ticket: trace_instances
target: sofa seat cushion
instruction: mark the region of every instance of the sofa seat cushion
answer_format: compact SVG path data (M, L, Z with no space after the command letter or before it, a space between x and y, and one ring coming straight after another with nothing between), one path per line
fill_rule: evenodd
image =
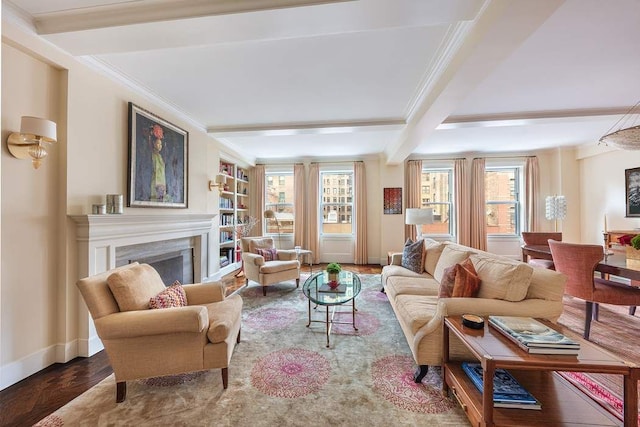
M400 321L408 327L414 336L424 325L430 322L436 312L438 303L438 299L437 294L433 296L399 295L397 295L395 300L396 314Z
M479 298L500 299L515 302L523 300L526 297L533 272L533 268L525 263L509 260L505 258L494 257L482 254L474 254L470 257L481 280L481 285L478 294Z
M298 268L299 264L297 260L288 260L286 261L271 261L266 263L260 267L260 273L265 274L269 274L276 273L289 270L296 269Z
M149 300L165 290L165 286L159 274L154 268L147 264L141 264L130 268L112 273L107 279L107 284L118 304L120 311L124 311L145 310L149 308Z
M394 298L398 295L402 294L411 295L438 296L439 283L429 276L425 275L417 278L413 277L397 276L389 277L385 286L385 290L389 298Z
M467 248L453 244L448 244L444 246L434 271L433 276L438 282L441 282L445 269L463 261L468 258L471 252Z
M207 337L211 343L217 343L222 342L228 337L230 332L237 323L240 322L243 301L239 295L234 295L221 301L212 303L206 304L209 320L209 328L207 332Z

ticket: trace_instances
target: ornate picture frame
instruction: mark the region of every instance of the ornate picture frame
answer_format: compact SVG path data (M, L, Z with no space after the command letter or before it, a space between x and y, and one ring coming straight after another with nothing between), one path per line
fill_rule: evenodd
M626 207L626 217L640 217L640 168L625 169L625 191L626 199L625 203Z
M134 104L129 101L128 106L129 125L128 132L128 188L127 207L138 207L188 208L188 132Z

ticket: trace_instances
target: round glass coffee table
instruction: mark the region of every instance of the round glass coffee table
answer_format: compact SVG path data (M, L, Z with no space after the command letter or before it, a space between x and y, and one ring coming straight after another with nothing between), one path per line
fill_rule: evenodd
M325 323L326 327L327 348L330 347L330 339L331 327L334 323L339 324L351 324L356 331L355 321L355 314L357 310L355 306L355 299L361 290L361 281L357 274L342 270L338 276L339 287L334 290L330 289L328 285L329 281L327 272L323 271L314 274L307 279L303 286L303 293L308 299L308 321L307 328L314 322ZM344 305L351 301L352 313L352 323L334 321L337 306ZM312 319L312 315L311 306L312 302L316 304L315 309L318 305L325 306L326 311L326 315L325 319L321 320ZM329 315L330 307L332 307L331 316Z

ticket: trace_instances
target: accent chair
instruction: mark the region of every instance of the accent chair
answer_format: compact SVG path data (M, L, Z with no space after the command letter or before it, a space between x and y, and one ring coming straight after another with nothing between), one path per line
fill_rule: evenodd
M591 322L594 313L593 308L595 304L601 303L617 305L633 306L640 305L640 289L617 282L594 277L596 265L603 259L603 246L599 245L575 244L548 240L556 271L564 274L567 278L565 294L585 300L585 313L584 338L589 340Z
M98 336L102 341L115 375L116 385L116 402L123 402L126 397L126 381L221 368L223 388L228 387L228 369L235 344L240 342L241 314L243 302L239 295L225 296L225 286L219 283L185 285L181 287L186 297L185 306L175 306L171 308L149 309L150 300L167 289L156 270L147 264L132 263L106 272L79 280L77 285L92 316Z
M522 237L525 245L539 245L548 246L548 240L551 239L557 241L562 241L562 232L522 232ZM553 261L551 260L529 257L527 263L534 267L545 268L553 270L555 269Z
M251 280L259 283L263 288L263 295L266 296L267 286L282 282L283 281L295 279L297 288L299 286L300 276L300 265L297 254L294 250L285 250L275 249L273 239L269 237L246 237L241 239L242 247L242 254L243 266L246 277L246 285Z

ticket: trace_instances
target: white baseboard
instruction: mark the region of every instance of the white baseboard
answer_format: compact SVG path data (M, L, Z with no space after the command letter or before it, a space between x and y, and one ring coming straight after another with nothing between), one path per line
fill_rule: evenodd
M40 371L56 362L56 354L58 345L53 345L33 353L18 360L7 364L0 367L0 391Z

